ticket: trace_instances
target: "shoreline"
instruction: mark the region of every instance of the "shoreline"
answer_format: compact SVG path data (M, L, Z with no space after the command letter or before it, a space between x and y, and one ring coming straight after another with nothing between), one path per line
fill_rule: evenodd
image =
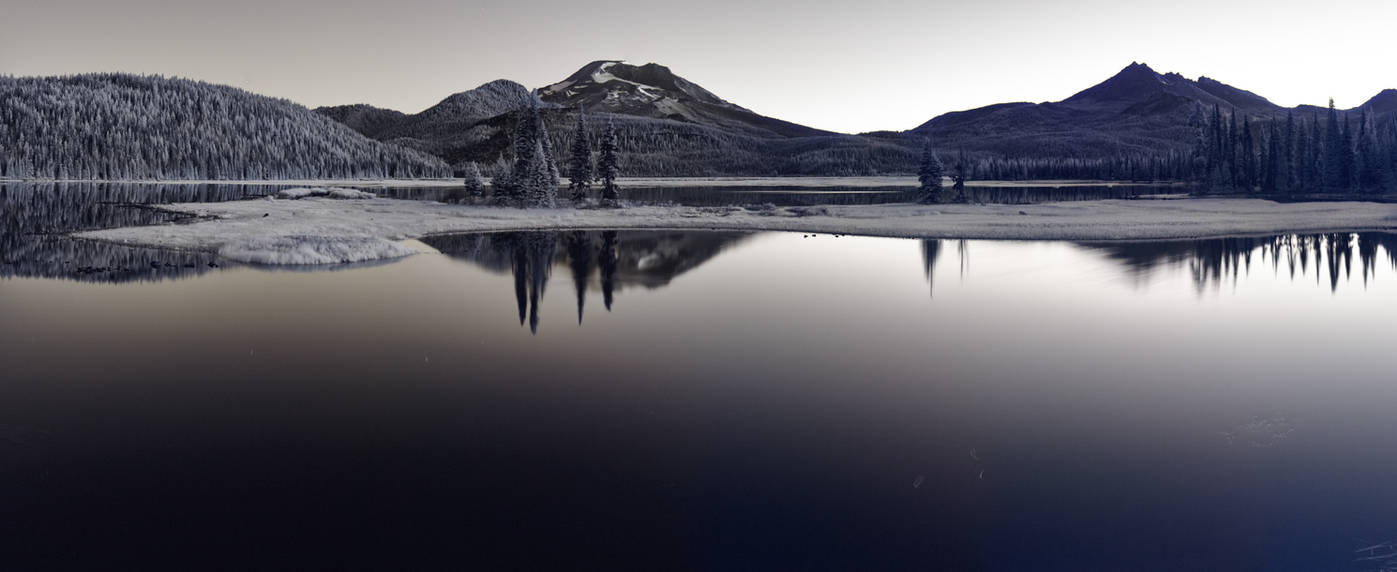
M622 187L679 189L710 188L790 190L902 190L919 188L917 175L829 176L793 176L642 177L624 177L617 180ZM299 186L313 187L338 186L369 188L409 188L413 187L446 188L463 186L463 178L405 179L290 179L284 180L138 179L123 180L65 179L16 179L0 178L0 184L64 184L194 185ZM967 181L968 188L1046 188L1079 187L1103 188L1130 187L1186 188L1193 184L1179 181L1122 181L1055 179L1007 181L996 180Z
M209 219L192 223L129 227L74 233L74 237L128 245L209 252L240 262L260 264L334 264L400 257L413 253L399 242L434 235L457 233L621 229L773 231L908 238L989 240L1059 240L1100 242L1178 240L1296 233L1387 232L1397 230L1397 205L1376 203L1279 203L1257 199L1195 199L1164 201L1105 200L1027 205L926 205L904 204L760 208L748 207L674 207L640 206L616 209L529 209L461 205L392 199L342 200L314 199L292 200L268 199L219 203L192 203L157 206L162 210Z

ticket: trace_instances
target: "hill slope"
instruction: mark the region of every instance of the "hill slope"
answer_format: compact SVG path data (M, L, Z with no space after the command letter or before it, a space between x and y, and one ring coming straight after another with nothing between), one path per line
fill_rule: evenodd
M0 78L0 176L78 179L270 179L321 178L418 178L450 175L449 168L438 159L406 148L374 141L325 116L288 101L257 95L235 88L179 79L121 74L94 74L74 76L34 78Z

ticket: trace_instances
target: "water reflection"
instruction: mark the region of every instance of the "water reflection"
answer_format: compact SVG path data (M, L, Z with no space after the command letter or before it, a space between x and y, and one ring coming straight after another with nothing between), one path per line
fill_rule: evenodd
M0 187L0 277L38 277L114 283L184 278L198 275L217 267L214 257L208 254L154 250L68 238L65 234L79 231L128 226L189 222L195 218L153 209L150 205L183 202L219 202L257 197L278 190L279 186L200 184L64 183L2 183Z
M571 278L579 325L583 320L588 290L601 290L604 308L611 310L615 291L630 286L659 289L679 275L715 258L727 248L754 235L747 233L695 231L567 231L464 234L429 237L422 241L447 255L493 271L513 275L520 322L536 333L540 321L539 300L544 294L554 266L565 267ZM1378 274L1376 266L1385 260L1397 270L1397 235L1378 233L1347 234L1285 235L1266 238L1229 238L1202 240L1108 243L1081 243L1076 246L1106 258L1142 287L1157 275L1187 272L1198 294L1216 290L1225 284L1235 285L1249 276L1254 268L1271 268L1277 276L1288 276L1293 282L1313 275L1316 282L1337 293L1340 284L1359 279L1365 285ZM951 248L955 248L954 269L962 283L970 274L971 240L920 240L920 261L930 294L934 297L938 270ZM1361 271L1355 277L1352 270L1355 250Z
M576 300L578 324L582 324L587 290L595 288L601 291L604 308L611 310L615 292L631 286L652 289L665 286L678 276L701 265L752 234L735 232L678 231L548 231L445 235L425 238L421 241L450 257L467 261L494 272L512 274L521 326L526 323L536 334L540 320L539 300L544 295L554 265L568 268Z
M1292 281L1309 277L1312 271L1315 283L1326 284L1331 291L1337 291L1339 285L1352 279L1352 266L1355 250L1360 264L1362 282L1365 286L1375 274L1383 256L1397 269L1397 235L1385 233L1326 233L1214 239L1187 241L1164 241L1117 243L1082 243L1078 246L1099 253L1119 264L1141 284L1147 283L1154 274L1162 270L1187 269L1199 293L1216 290L1225 284L1235 285L1250 274L1254 265L1269 267L1277 277L1284 271Z

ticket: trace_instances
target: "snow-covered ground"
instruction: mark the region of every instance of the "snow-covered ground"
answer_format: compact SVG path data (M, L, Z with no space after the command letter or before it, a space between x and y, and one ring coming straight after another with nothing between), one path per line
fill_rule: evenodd
M669 228L684 229L770 230L898 237L989 239L1126 240L1173 239L1300 232L1329 232L1397 229L1397 205L1353 202L1283 204L1253 199L1208 199L1167 201L1115 200L1025 205L878 205L768 208L643 206L621 209L525 209L452 205L434 202L381 199L347 201L326 199L268 200L173 205L161 208L217 218L197 223L133 227L78 233L79 237L136 245L215 252L233 260L273 264L331 264L406 256L414 251L397 242L439 233L520 230Z
M377 197L373 193L359 190L339 187L297 187L278 191L277 196L283 199L298 199L314 197L322 197L334 199L371 199Z

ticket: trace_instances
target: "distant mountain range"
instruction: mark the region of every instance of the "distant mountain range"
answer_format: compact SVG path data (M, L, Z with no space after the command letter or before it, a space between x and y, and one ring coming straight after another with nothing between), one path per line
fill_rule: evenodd
M916 159L917 147L901 136L877 137L838 134L766 117L726 101L658 64L635 66L616 61L592 62L562 81L537 90L554 149L566 149L579 108L591 116L595 132L603 120L613 122L619 131L626 174L644 176L790 175L863 175L905 171ZM526 103L529 90L514 82L499 79L472 90L453 95L420 114L410 115L363 105L325 107L315 110L341 122L369 137L438 155L460 171L468 161L487 167L509 153L515 112Z
M421 113L409 114L362 104L306 109L288 101L260 96L231 87L157 77L111 74L40 78L0 78L0 177L86 178L91 179L154 178L174 179L435 177L461 171L471 161L486 169L509 158L516 114L533 94L539 98L554 150L567 149L579 109L586 111L594 138L605 122L613 122L620 135L623 173L632 176L904 175L915 171L923 139L929 137L947 158L961 149L977 164L1001 160L1091 161L1186 156L1197 140L1197 125L1212 108L1259 119L1319 113L1317 106L1281 107L1259 95L1206 77L1192 80L1135 62L1105 81L1059 102L999 104L941 115L909 130L841 135L761 115L726 100L660 65L605 60L589 63L562 81L534 90L504 79L450 96ZM1397 90L1384 90L1362 106L1380 123L1397 119Z
M1256 94L1203 76L1195 81L1174 73L1160 74L1143 63L1133 63L1114 76L1058 103L1007 103L941 115L910 131L928 137L950 148L963 148L973 155L1032 158L1053 157L1101 158L1116 155L1152 155L1189 151L1195 143L1197 123L1216 106L1226 113L1265 119L1284 117L1290 111L1308 116L1321 110L1311 105L1285 109ZM1397 91L1386 90L1363 105L1382 119L1388 118L1397 107Z
M999 104L941 115L907 131L850 135L833 133L759 115L713 93L657 64L637 66L617 61L595 61L560 82L537 89L537 96L551 108L544 112L556 149L566 148L564 140L580 106L596 120L611 119L622 130L627 174L653 176L758 175L859 175L909 173L915 169L922 137L930 137L947 155L962 149L973 159L1105 159L1187 154L1196 142L1197 125L1215 105L1227 113L1266 119L1321 111L1316 107L1282 108L1259 95L1204 76L1195 81L1174 73L1161 74L1142 63L1133 63L1112 77L1060 102ZM474 90L454 95L423 113L411 116L361 105L317 109L370 137L439 155L459 170L467 160L488 165L507 152L513 113L523 104L526 87L500 79ZM1381 121L1397 115L1397 90L1385 90L1363 105Z

